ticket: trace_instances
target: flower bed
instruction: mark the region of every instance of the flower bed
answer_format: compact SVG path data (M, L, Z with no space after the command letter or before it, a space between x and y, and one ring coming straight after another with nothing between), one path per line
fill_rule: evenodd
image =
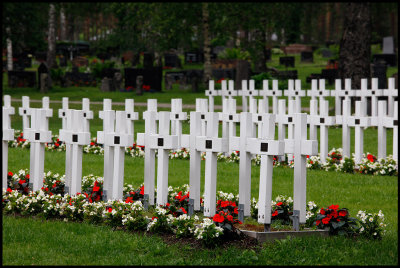
M238 214L237 203L238 196L231 193L218 192L217 211L213 217L204 217L200 214L191 216L187 214L188 209L189 185L168 188L169 194L168 203L164 206L158 206L145 211L142 202L144 189L143 185L136 188L129 184L125 184L123 190L124 196L123 200L111 200L106 202L101 200L103 178L92 175L84 176L82 182L82 192L72 196L63 193L64 189L64 176L50 172L45 173L44 184L40 191L33 192L26 189L29 184L29 175L26 170L21 170L16 173L8 172L8 190L3 190L2 207L4 214L13 214L42 217L47 219L52 218L68 221L87 222L95 224L104 224L114 228L136 231L144 231L152 233L173 234L178 238L191 238L199 240L204 245L210 247L227 241L241 239L239 228L243 229L237 218ZM339 205L332 205L326 208L320 208L312 201L308 201L307 206L307 222L301 228L322 229L328 229L331 235L361 236L380 240L385 231L384 216L380 210L378 214L360 211L356 218L351 218L346 208L339 209ZM293 199L279 194L272 202L272 227L279 231L289 227L293 210ZM256 223L258 202L253 198L251 209L252 217L246 220L252 222L254 226L261 226ZM250 226L247 222L244 226Z
M384 159L380 159L369 153L363 155L362 162L356 166L353 153L351 158L342 157L342 148L333 148L328 154L326 162L322 163L319 156L307 156L307 168L312 169L350 173L355 173L386 176L398 176L398 164L391 154ZM83 146L83 152L86 153L104 155L104 150L102 145L97 143L97 137L91 139L90 145ZM66 151L65 143L58 139L58 135L54 135L51 143L46 143L46 151ZM15 130L15 141L9 141L9 146L13 147L30 148L30 143L24 139L21 131ZM132 146L125 148L125 153L132 157L140 157L144 158L144 147L134 143ZM170 159L190 159L190 150L185 148L174 150L170 150L169 155ZM226 156L223 152L218 154L218 160L222 161L239 163L240 157L239 151L233 151L230 155ZM294 161L278 161L278 157L274 157L273 165L294 168ZM254 155L251 162L255 165L260 165L261 159L260 155ZM205 161L205 152L202 152L201 159Z

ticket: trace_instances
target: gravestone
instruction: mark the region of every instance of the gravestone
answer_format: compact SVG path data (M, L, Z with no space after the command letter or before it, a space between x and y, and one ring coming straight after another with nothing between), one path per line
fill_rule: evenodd
M221 69L217 69L213 68L212 71L212 77L217 80L226 79L235 79L236 77L236 69L234 68Z
M383 37L382 54L377 54L373 55L373 59L374 63L382 61L386 63L387 65L392 66L396 66L397 64L397 58L395 53L394 44L394 40L393 36Z
M294 116L295 130L296 134L293 139L286 139L284 152L287 153L293 154L295 159L294 164L294 178L293 211L294 220L293 221L294 228L297 232L299 229L298 223L302 224L306 222L306 171L307 156L316 155L318 152L318 144L317 140L307 140L307 114L303 113L295 113ZM295 219L296 215L298 215L298 219Z
M393 36L383 37L383 46L382 53L385 54L391 54L395 53L394 48L394 40Z
M145 69L131 68L125 68L124 70L125 88L130 87L137 88L136 83L136 79L139 75L143 77L143 85L149 86L151 90L157 91L161 91L162 87L162 67L154 67L152 68Z
M39 88L43 94L44 93L51 87L49 68L45 62L43 62L39 65L38 70L38 82ZM42 89L43 90L45 91L42 92ZM42 75L45 74L45 76Z
M13 88L16 87L35 87L36 85L36 72L32 71L7 71L8 79L8 86Z
M75 67L89 66L89 62L87 58L86 57L79 56L75 57L72 61L72 65Z
M373 64L372 71L372 77L376 77L378 80L378 87L379 89L383 89L387 88L387 74L386 76L387 70L387 65L383 63L379 62Z
M306 62L313 63L313 52L307 51L302 51L301 54L301 62Z
M322 50L321 48L321 53L323 58L329 58L333 57L333 54L331 50L324 48Z
M284 65L286 67L295 67L295 57L290 56L288 57L280 57L279 60L280 65Z
M14 129L11 128L11 120L10 116L15 114L15 108L11 106L11 97L8 95L4 95L4 98L2 110L2 186L4 192L8 187L7 185L8 165L8 141L10 141L14 140Z
M165 64L164 64L166 67L181 68L181 65L180 60L176 54L175 54L168 53L164 54L164 60Z
M30 126L30 110L31 108L29 106L29 97L27 96L22 96L22 107L19 107L19 115L22 116L22 129L24 133Z
M152 53L144 53L143 56L143 65L144 69L148 69L153 68L154 56Z
M101 86L100 88L102 92L108 92L113 91L112 88L112 80L106 77L104 77L101 81Z
M151 135L157 135L157 126L156 121L158 120L157 115L157 99L147 99L147 110L143 114L143 118L145 121L145 133L137 133L137 144L140 145L145 146L145 153L144 176L144 205L146 209L148 205L154 205L155 173L155 150L157 149L151 146L152 142Z
M204 62L204 54L200 52L185 52L185 63L200 63Z
M121 91L122 87L121 88L122 82L122 76L120 72L116 72L115 74L114 72L113 82L115 90Z

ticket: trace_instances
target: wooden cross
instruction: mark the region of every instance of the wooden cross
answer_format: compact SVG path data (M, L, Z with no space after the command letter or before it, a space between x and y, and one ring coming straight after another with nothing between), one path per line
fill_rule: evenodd
M66 129L67 121L67 110L69 110L68 101L68 97L63 97L62 100L62 108L58 110L58 117L61 118L62 118L62 129Z
M310 114L307 118L308 123L311 125L316 126L320 126L320 158L322 163L326 162L326 158L328 154L328 126L333 126L335 123L335 117L331 116L329 116L329 102L326 100L322 100L320 103L320 110L319 115L317 114ZM310 139L313 140L317 140L317 136L315 134L312 138L310 134ZM312 102L316 102L316 100L311 100Z
M247 112L248 110L248 101L247 101L248 99L250 104L254 98L254 96L258 96L258 92L255 88L254 80L248 80L250 81L244 80L242 80L242 88L238 93L239 96L242 96L242 110L243 112ZM248 86L249 83L249 88Z
M127 133L130 134L134 135L134 121L138 120L139 119L139 115L138 112L134 112L134 99L125 99L125 110L127 118Z
M325 97L331 96L331 91L325 89L325 79L319 79L321 80L313 79L312 78L311 85L312 85L310 90L307 91L307 96L311 96L311 100L316 100L314 99L319 98L319 102L325 100ZM319 82L319 87L318 85Z
M29 105L29 97L27 96L22 96L22 107L19 107L19 115L23 116L22 117L23 128L23 132L30 127L30 123L29 118L30 120L29 110L31 109Z
M350 139L350 127L349 127L351 112L351 100L346 98L343 102L343 114L341 115L336 115L336 123L342 125L342 140L343 158L346 157L350 158L351 157L350 150L350 144L351 140Z
M189 187L190 191L189 204L189 209L188 214L192 215L194 211L200 211L200 185L201 163L201 152L197 146L196 141L198 136L205 136L205 134L202 134L202 129L201 125L202 121L201 118L202 112L195 112L191 111L190 114L190 134L182 134L181 145L186 148L189 148L190 154L190 170Z
M383 96L384 91L378 89L378 78L371 78L371 90L365 90L365 88L367 88L368 79L361 79L361 89L364 91L362 91L367 97L371 97L371 116L374 117L378 115L378 97Z
M260 90L259 95L259 96L263 96L264 102L264 104L266 108L266 112L269 113L268 96L272 97L272 105L273 103L272 112L274 114L278 114L278 96L282 96L282 92L278 87L278 80L272 80L272 90L269 90L268 81L269 80L263 80L263 90Z
M206 135L206 114L208 111L208 103L207 99L204 99L196 98L196 112L200 112L201 114L200 119L201 117L201 135L204 136Z
M10 116L15 114L15 108L11 106L11 97L8 95L4 95L4 100L2 110L2 122L3 120L2 127L2 180L3 190L7 189L8 162L8 141L10 141L14 140L14 129L11 128L11 120Z
M41 108L31 108L29 112L31 119L31 128L27 129L25 133L26 139L31 142L30 151L30 185L33 191L40 190L43 184L44 172L44 161L45 143L48 143L52 141L51 137L51 131L48 131L48 110Z
M155 150L157 149L151 147L151 141L150 136L158 134L156 121L158 120L157 109L157 99L148 99L148 110L143 113L143 118L145 121L145 133L137 133L137 144L140 145L145 146L145 154L144 177L144 189L145 203L145 207L147 207L147 203L150 205L154 205L155 178Z
M355 128L355 164L357 164L361 163L362 159L363 152L364 128L370 126L370 122L371 118L366 115L366 110L365 108L366 102L360 101L356 101L356 109L355 116L350 116L348 119L348 125Z
M236 136L236 124L240 122L240 118L238 113L236 113L236 99L225 99L225 106L224 104L222 113L219 113L219 118L222 122L222 137L227 139L228 140L228 144L230 144L229 142L231 138L232 137ZM228 154L234 150L232 149L230 145L227 153L226 151L226 154Z
M170 116L171 124L171 135L177 135L178 137L178 147L181 147L181 143L182 127L182 121L183 121L187 120L187 114L186 112L182 112L182 99L171 99L171 112Z
M284 96L287 96L290 104L290 100L295 100L295 108L294 112L299 113L301 112L301 97L306 96L306 92L303 90L301 90L301 80L297 79L295 81L291 79L289 79L288 82L288 88L285 92L284 90Z
M216 188L217 166L217 154L221 152L227 152L228 148L228 142L226 138L218 138L218 126L219 122L217 113L206 113L207 127L207 136L198 136L196 139L196 145L199 151L206 151L205 176L204 206L204 216L209 217L214 216L216 209Z
M345 88L343 91L342 86L342 80L340 79L336 79L335 82L335 90L331 90L331 96L335 96L335 115L338 116L342 115L342 98L344 100L343 101L348 100L350 100L350 97L352 97L356 96L356 91L351 89L351 79L345 79Z
M395 78L391 77L389 78L388 79L388 89L384 89L383 92L384 92L383 95L388 97L388 116L394 116L394 106L395 98L397 98L399 93L398 91L399 90L395 88Z
M220 95L218 91L220 90L215 90L215 85L214 80L209 80L209 89L205 91L206 96L210 97L209 98L209 110L210 112L214 112L214 97Z
M227 86L227 82L226 80L222 80L221 83L221 90L219 91L219 95L220 93L222 97L222 103L224 103L223 100L227 98L230 99L232 99L235 95L236 97L238 93L235 89L234 91L234 82L233 80L229 80L229 89Z
M306 223L306 172L307 156L312 155L318 155L318 144L317 140L307 140L307 114L303 113L295 113L294 116L295 130L296 134L293 139L285 139L285 153L289 153L294 154L294 193L293 197L294 201L293 209L294 211L294 215L299 215L299 223ZM298 230L298 226L294 223L295 230Z

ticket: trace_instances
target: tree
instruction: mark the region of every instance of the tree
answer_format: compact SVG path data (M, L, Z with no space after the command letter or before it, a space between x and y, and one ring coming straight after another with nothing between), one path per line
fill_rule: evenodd
M55 15L56 11L55 6L54 4L50 4L49 12L48 29L48 41L47 60L47 64L49 68L52 68L56 66L56 62L55 58L56 54L55 29L56 25L55 24Z
M345 3L343 8L344 12L344 25L343 34L340 42L339 57L339 75L341 79L350 78L352 79L352 88L360 88L361 78L370 78L370 62L371 52L370 48L371 36L370 9L370 4L362 2L358 3Z
M211 54L210 38L209 33L209 18L208 3L203 1L202 6L202 16L203 28L204 48L203 46L204 54L204 71L203 82L207 85L208 81L211 79L212 75Z

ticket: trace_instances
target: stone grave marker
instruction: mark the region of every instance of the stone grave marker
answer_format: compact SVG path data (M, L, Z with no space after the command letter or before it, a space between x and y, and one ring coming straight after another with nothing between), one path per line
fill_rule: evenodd
M320 157L322 163L326 162L326 158L328 154L328 127L335 125L335 117L329 115L329 103L327 100L323 100L320 104L320 110L319 115L314 113L312 114L310 111L310 115L307 117L307 121L309 121L310 125L319 126L320 128ZM310 129L310 140L317 140L317 136L315 132L315 134L311 135L311 126ZM317 100L310 100L315 103ZM318 106L317 102L316 104L313 106Z
M394 48L394 40L393 36L383 37L383 46L382 53L385 54L393 54L395 53Z
M292 139L286 139L284 152L287 153L293 154L295 159L294 164L294 191L293 198L294 202L293 207L293 222L294 230L299 231L299 224L302 224L306 222L306 171L307 156L318 154L318 144L317 140L307 140L307 114L294 113L294 119L296 136Z
M286 56L284 57L280 57L279 60L280 65L284 65L286 67L295 67L295 57L290 56Z
M31 142L30 153L30 188L34 191L40 190L43 184L44 172L44 161L45 143L52 142L51 135L51 131L48 130L48 117L52 116L52 109L40 108L31 108L29 112L31 117L31 128L27 129L24 134L27 140ZM51 112L50 114L49 109Z
M311 51L302 51L301 54L301 62L306 62L313 63L313 52Z
M144 206L147 208L148 205L154 205L155 174L155 152L156 148L152 148L151 135L155 135L158 133L157 128L157 122L158 118L157 111L157 99L148 99L147 104L147 110L143 114L143 118L145 121L145 133L137 133L137 144L140 145L145 146L145 154L144 177Z
M4 100L2 110L2 166L2 180L3 190L7 189L8 161L8 141L10 141L14 140L14 129L11 128L11 120L10 116L15 114L15 108L11 106L11 97L8 95L4 95Z

